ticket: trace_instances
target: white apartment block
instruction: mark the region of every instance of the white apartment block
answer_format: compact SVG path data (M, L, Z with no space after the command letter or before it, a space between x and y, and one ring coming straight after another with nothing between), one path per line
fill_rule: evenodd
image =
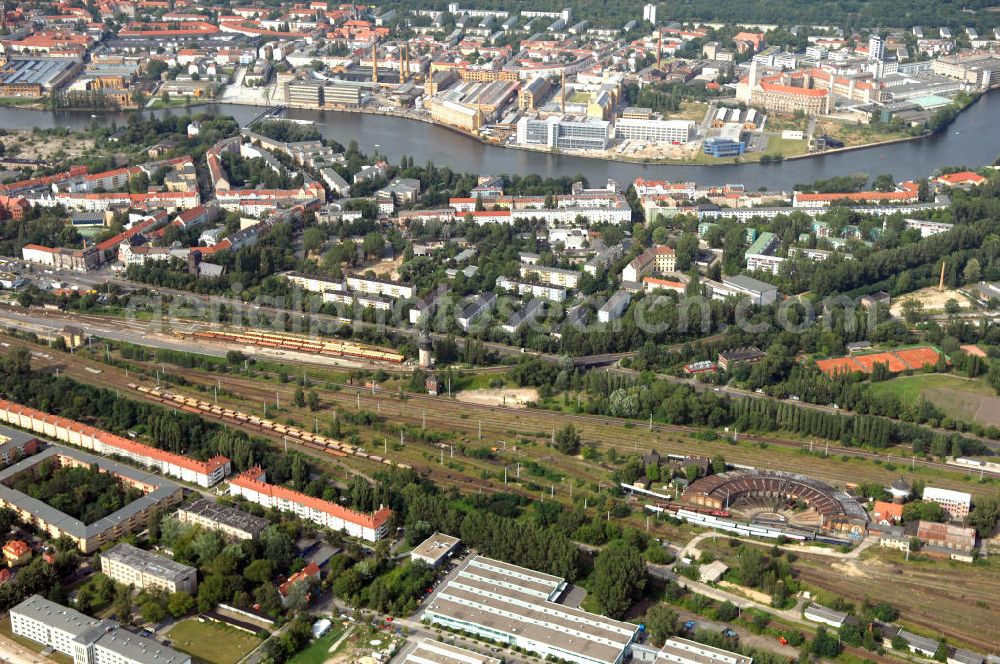
M50 601L38 595L33 595L10 610L12 632L16 635L27 638L72 658L74 664L191 664L191 657L162 645L154 639L135 634L121 628L119 624L110 620L97 620L75 610Z
M542 284L535 284L511 279L507 277L500 277L496 282L496 287L503 290L511 292L515 292L519 295L530 295L536 298L541 298L556 302L564 302L567 296L567 292L565 288L554 286L549 286Z
M194 594L197 588L197 569L179 563L158 554L143 550L126 543L119 543L101 555L101 571L110 578L125 585L131 585L138 589L156 589L172 593L181 591Z
M522 264L519 269L520 277L525 278L535 274L544 283L571 289L578 289L581 273L571 270L564 269L539 265Z
M413 297L413 287L392 281L373 279L355 276L349 276L344 280L348 290L373 295L390 297L395 299L400 298L409 298Z

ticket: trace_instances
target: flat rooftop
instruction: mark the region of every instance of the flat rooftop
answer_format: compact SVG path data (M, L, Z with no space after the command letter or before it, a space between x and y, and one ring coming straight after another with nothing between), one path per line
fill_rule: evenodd
M162 579L181 580L197 572L194 568L174 561L161 555L141 549L126 543L119 543L102 554L102 558L121 563L129 567Z
M483 655L463 648L430 639L425 637L417 646L403 661L402 664L500 664L500 659Z
M27 512L77 539L89 539L126 521L134 515L158 504L181 490L181 486L159 475L150 473L112 460L68 447L53 444L37 454L26 458L0 471L0 499ZM86 524L37 499L8 487L6 481L48 459L57 456L66 457L89 466L97 465L104 470L134 482L156 487L152 491L116 511L91 524Z
M752 664L752 658L722 649L709 646L680 637L671 637L665 643L655 660L655 664L679 663L684 664Z
M555 602L567 586L565 579L476 555L449 582L442 587L425 610L425 617L460 623L544 644L547 648L587 657L596 662L616 663L638 630L638 625L615 620Z
M224 526L241 530L256 535L269 525L266 519L252 515L239 509L220 504L206 498L202 498L190 504L181 506L178 511L193 514Z
M437 560L458 545L460 539L456 537L441 533L434 533L422 542L411 551L411 555L433 560Z

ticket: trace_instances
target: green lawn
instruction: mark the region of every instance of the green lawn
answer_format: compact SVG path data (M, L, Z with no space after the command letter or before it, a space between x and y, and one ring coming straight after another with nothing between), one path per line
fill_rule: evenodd
M312 642L307 648L296 655L290 660L288 664L323 664L330 655L328 651L333 644L344 633L344 627L338 623L334 623L329 632L319 639Z
M870 388L874 394L894 394L907 403L913 402L922 396L936 405L953 418L970 421L975 418L983 400L997 398L995 392L981 380L973 380L947 374L928 373L909 376L900 376L887 381L873 383Z
M181 622L171 629L167 636L172 642L172 647L192 655L200 661L212 664L234 664L260 644L260 640L255 636L226 625L209 622L202 623L193 618Z

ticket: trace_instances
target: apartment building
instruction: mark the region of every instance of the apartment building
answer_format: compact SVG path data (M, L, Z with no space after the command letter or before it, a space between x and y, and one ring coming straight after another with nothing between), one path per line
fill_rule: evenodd
M231 472L231 461L220 454L203 462L153 447L62 417L48 414L38 410L0 399L0 421L101 454L123 457L133 462L158 471L164 475L177 478L206 488L218 483Z
M171 593L183 591L193 595L197 589L197 570L155 553L141 549L126 543L119 543L101 555L101 571L110 578L123 584L133 586L137 589L155 589Z
M357 276L347 276L345 280L346 287L350 291L373 295L390 297L394 299L403 298L413 298L413 287L398 282Z
M265 472L259 467L254 467L229 481L229 493L265 507L293 513L301 518L306 519L335 531L343 531L351 536L373 542L384 538L388 532L388 524L393 512L385 506L370 514L365 514L348 509L334 503L309 496L282 486L267 483Z
M13 634L32 640L71 658L75 664L191 664L191 657L161 644L156 640L125 630L115 621L94 619L84 614L46 599L37 594L29 597L10 610L11 627Z
M218 531L231 538L241 540L256 538L268 525L266 519L252 515L238 509L217 503L207 498L203 498L179 508L176 514L179 521L186 524L195 525L208 530Z
M519 269L520 277L525 278L536 275L541 282L556 286L572 289L578 289L581 273L572 270L538 265L521 264Z

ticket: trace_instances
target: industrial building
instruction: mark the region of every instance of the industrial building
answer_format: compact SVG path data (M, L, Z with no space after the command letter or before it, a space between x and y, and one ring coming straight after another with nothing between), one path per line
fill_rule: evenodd
M425 637L406 657L401 664L500 664L502 660L484 655L462 648Z
M184 493L181 486L162 477L113 461L70 448L53 445L0 471L0 507L8 507L17 512L21 520L54 538L65 536L74 541L83 553L89 553L125 535L145 528L149 514L155 511L160 512L181 502ZM86 524L39 500L6 486L7 480L49 459L55 459L59 464L86 467L99 466L103 472L112 473L122 481L143 491L143 496L93 523Z
M0 68L0 96L40 97L62 86L80 70L81 65L73 60L66 58L56 59L12 59Z
M265 519L252 515L240 510L203 498L182 507L177 511L177 518L182 523L199 526L205 529L217 531L229 537L236 539L254 539L267 527L268 523Z
M36 594L31 596L10 610L11 628L14 634L42 644L71 658L75 664L191 664L191 656L162 645L155 640L123 629L117 622L110 620L97 620L77 611L46 599Z
M629 649L639 631L638 625L612 619L558 603L569 585L565 579L476 555L436 593L422 614L422 619L438 625L479 635L510 646L520 647L539 656L579 664L619 664L625 660Z
M923 492L923 500L937 503L947 512L951 520L961 522L968 516L970 510L972 497L969 493L932 487L926 487Z
M657 656L653 664L752 664L753 658L722 649L709 646L688 639L677 637L672 637L667 640Z
M138 589L152 589L161 590L171 593L183 591L193 595L197 588L197 570L155 553L144 550L126 543L119 543L101 555L101 571L110 578L125 585L131 585Z

